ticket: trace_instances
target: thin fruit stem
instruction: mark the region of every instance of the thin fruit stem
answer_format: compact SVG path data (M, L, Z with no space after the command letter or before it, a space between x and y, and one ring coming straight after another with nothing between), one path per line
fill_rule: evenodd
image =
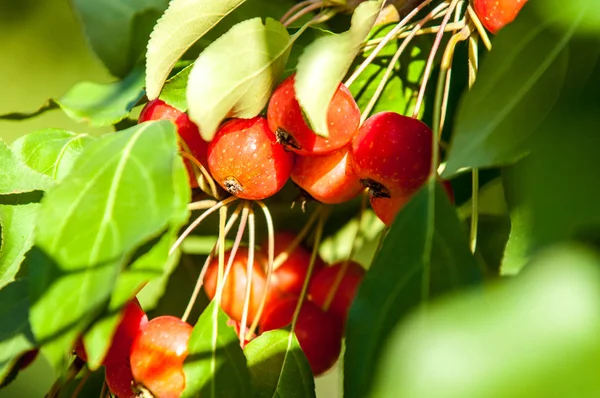
M426 23L433 18L434 15L439 12L436 8L416 24L408 36L403 41L388 64L383 76L369 102L363 111L361 117L361 124L365 121L374 107L381 94L382 93L394 67L398 61L401 55L416 34L417 31Z
M477 246L478 224L478 205L479 183L479 173L477 168L472 169L472 209L470 235L470 246L472 253L475 253ZM469 41L469 88L471 88L475 82L478 69L478 42L476 37L470 36Z
M418 95L414 111L412 117L417 119L422 105L425 92L427 85L433 66L434 60L442 40L444 30L447 25L452 14L459 1L460 0L452 0L444 18L440 26L440 31L437 33L426 64L424 75Z
M83 371L84 373L81 379L74 390L71 396L71 398L77 398L81 392L89 377L91 373L87 367Z
M291 16L299 10L313 3L313 1L311 0L305 0L296 4L289 9L280 19L280 23L285 23L290 16Z
M199 180L196 176L199 187L205 192L210 195L220 200L220 196L213 178L203 165L192 155L184 151L180 151L180 155L185 158L191 161L194 165L195 169L199 170L203 178ZM207 192L205 184L206 183L209 185L210 191Z
M251 326L247 332L246 339L249 340L256 329L263 312L269 292L273 269L274 253L274 223L270 212L267 206L261 201L256 201L263 211L267 225L268 237L268 256L265 289L258 309L254 320L253 321Z
M247 281L245 295L244 305L240 327L239 335L240 345L243 349L245 339L248 316L250 302L252 291L252 280L255 255L255 228L255 215L253 209L250 207L249 222L249 248L248 252L247 277L246 276Z
M239 199L234 196L232 196L217 203L211 207L202 214L192 223L186 229L180 236L176 241L171 248L169 252L169 256L177 249L185 238L206 218L211 214L217 210Z
M479 18L474 10L470 4L467 8L468 15L473 22L487 50L491 52L492 45L488 35Z
M215 307L221 306L220 305L222 293L222 289L219 289L223 282L224 278L224 273L225 239L225 234L224 232L226 223L225 221L227 217L227 206L224 206L219 209L219 232L218 239L219 243L218 252L218 258L217 287L215 294L214 300L217 304Z
M317 219L319 214L322 210L322 206L320 204L314 211L309 218L301 230L290 244L286 249L275 258L273 264L273 271L277 270L289 257L289 256L296 248L305 237L310 230L310 229Z
M287 19L283 24L284 27L288 28L291 24L305 15L308 14L313 11L321 9L324 5L324 1L321 1L316 3L308 5Z
M349 255L343 263L339 272L337 273L335 281L329 290L328 294L322 308L324 312L327 312L349 267L350 262L353 258L355 253L358 248L358 243L361 232L361 228L363 219L363 215L366 209L366 205L368 196L368 193L364 190L361 201L361 206L357 222L357 229L353 241Z
M421 10L429 4L433 0L426 0L408 14L391 30L385 35L381 41L377 46L345 82L345 86L349 87L374 59L390 40L401 31L408 22Z
M436 33L440 31L440 26L432 26L430 27L424 27L417 31L416 36ZM455 31L465 26L465 22L463 21L448 23L444 30L446 32ZM414 28L415 24L407 26L399 33L393 38L394 40L403 39L407 37L410 33L410 31ZM369 51L375 46L381 42L383 38L377 38L368 41L365 43L362 51L364 52ZM431 19L436 19L440 16L436 15ZM444 8L448 7L444 3L445 7Z
M242 208L242 213L238 230L232 246L230 250L228 260L224 274L224 278L222 286L217 287L223 289L227 278L229 274L233 264L235 257L240 246L248 219L249 209L249 201L244 201Z
M291 326L292 333L294 332L299 314L308 290L310 279L313 271L322 237L325 222L330 212L330 208L326 207L324 211L320 213L320 216L316 228L314 245L311 253L311 257L304 282L299 297L298 302L293 315Z
M204 278L207 271L208 267L214 256L216 250L218 250L219 244L218 238L211 251L208 255L205 261L198 277L193 291L182 318L183 321L186 322L190 314L199 294L204 282ZM229 232L233 226L240 214L243 203L240 203L236 208L230 217L226 224L224 233L226 237Z
M106 395L107 388L107 384L105 380L102 385L102 386L99 397L102 398Z
M202 200L194 202L188 204L188 210L192 211L197 210L205 210L217 204L217 201L209 199L205 199L207 200Z

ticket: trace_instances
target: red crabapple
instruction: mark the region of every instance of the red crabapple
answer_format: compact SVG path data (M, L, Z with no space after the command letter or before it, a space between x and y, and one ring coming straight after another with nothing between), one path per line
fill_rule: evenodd
M248 254L248 249L240 247L237 252L223 289L221 300L221 307L226 314L232 319L237 322L241 322L243 313L246 291L246 287L249 279L247 276ZM264 270L266 266L266 260L259 252L255 252L254 263L252 270L250 299L248 313L248 323L252 323L257 314L265 290L266 280L266 276ZM218 258L214 258L208 267L204 280L204 288L208 298L212 300L216 294L218 271ZM270 289L270 293L267 299L269 301L277 299L278 294L274 289ZM231 251L225 252L225 267L226 267Z
M274 133L270 130L266 119L260 116L250 119L232 119L221 126L208 147L208 162L211 173L217 182L231 194L244 199L260 200L271 196L280 190L289 178L293 162L293 154L285 150L277 141Z
M356 295L357 290L365 274L365 270L361 265L354 261L348 261L345 272L342 274L344 261L343 261L324 268L314 276L309 287L308 298L323 310L335 316L345 325L349 309ZM325 303L338 277L342 278L332 299L329 308L325 310Z
M506 25L513 21L527 0L474 0L473 4L476 13L484 27L495 34Z
M178 110L158 98L149 102L143 109L140 114L138 121L140 123L152 120L170 120L176 124L178 134L189 151L185 150L198 160L207 169L207 153L208 143L202 139L198 128L189 118L187 114ZM194 167L189 160L184 160L192 188L198 187L197 181L194 172Z
M371 207L372 207L377 217L387 226L391 226L396 216L403 207L409 202L413 195L409 194L403 195L397 194L389 198L372 196L370 199Z
M105 368L105 379L110 392L119 398L138 398L138 395L133 390L134 379L133 378L129 357L127 357L124 361L107 364Z
M432 147L433 134L429 127L419 120L401 115L393 112L381 112L372 116L365 121L352 141L352 160L354 169L365 186L370 189L372 196L379 197L390 197L397 194L411 193L416 191L421 187L428 177L431 169Z
M350 159L350 153L351 145L345 147L324 155L314 156L297 156L291 174L291 178L297 185L314 199L323 203L330 204L336 204L345 202L357 197L364 188L353 168Z
M272 272L270 287L277 289L284 295L300 295L304 281L306 277L311 257L311 252L299 244L292 252L288 254L288 258L276 269ZM274 258L276 258L287 249L296 237L295 233L288 231L277 231L274 237ZM260 252L266 260L268 257L268 240L264 240L260 247ZM313 269L313 274L324 266L323 261L317 255ZM267 263L265 259L265 268Z
M331 368L340 356L342 336L342 328L338 319L327 314L310 301L304 301L300 311L294 332L315 376L322 374ZM260 322L261 332L283 328L291 323L299 298L289 298L281 301L270 310Z
M316 155L330 152L339 149L349 143L359 127L360 119L360 111L350 91L341 83L329 104L327 116L329 138L320 137L308 126L299 103L295 95L294 82L294 74L286 79L274 90L269 103L267 113L270 128L276 133L279 140L290 150L302 155Z
M141 328L133 343L131 350L130 365L134 380L149 390L154 396L162 398L178 398L181 394L185 387L185 375L183 371L183 363L188 354L188 343L193 327L175 316L160 316L151 320Z

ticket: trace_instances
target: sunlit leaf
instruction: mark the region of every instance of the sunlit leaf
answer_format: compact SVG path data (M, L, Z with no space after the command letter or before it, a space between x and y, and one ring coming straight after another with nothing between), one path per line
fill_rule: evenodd
M204 50L194 64L188 80L187 99L191 119L197 124L204 139L210 141L222 120L227 117L251 118L257 115L266 105L273 89L284 69L292 42L288 33L281 23L269 18L263 23L260 18L255 18L240 23L231 28L228 32Z
M306 114L307 119L317 134L328 137L328 130L326 117L329 104L340 83L346 74L354 59L360 51L360 46L369 33L379 13L382 4L382 0L364 1L358 6L353 15L351 28L342 34L322 37L307 46L301 57L299 58L295 80L295 89L298 100Z
M375 373L375 368L384 350L384 342L398 323L412 310L426 304L434 297L457 290L481 281L481 267L470 252L466 236L442 188L437 184L430 182L416 195L398 215L386 237L383 245L360 286L350 312L346 330L346 351L344 359L344 389L346 397L363 397L368 396Z
M37 203L29 203L20 205L0 205L1 244L0 249L0 288L13 280L18 271L27 251L32 247L34 240L33 229L34 231L35 219L39 204Z
M53 185L53 181L48 177L31 169L21 162L20 160L2 140L0 140L0 195L8 195L48 189Z
M225 396L232 397L251 397L250 378L246 364L246 360L240 347L238 338L233 328L227 325L227 315L212 301L204 311L194 327L188 346L189 353L184 363L184 370L186 377L186 387L181 397Z
M204 0L172 0L168 8L155 26L150 36L146 58L146 85L148 98L152 100L158 97L163 85L174 65L191 45L199 39L229 13L242 4L246 0L224 0L220 1Z
M541 255L518 276L498 285L459 295L451 299L434 304L418 312L393 332L385 346L383 358L375 370L375 386L371 396L401 398L427 397L448 398L480 397L493 398L517 397L522 398L551 397L594 397L598 394L597 373L600 361L600 260L596 254L583 248L566 246L554 248Z
M123 131L104 136L89 144L75 163L72 171L55 189L48 193L41 206L36 225L36 248L33 252L29 264L32 303L31 318L32 328L46 356L55 368L61 368L75 338L107 303L120 271L138 247L161 235L173 220L180 220L183 211L180 195L182 189L189 190L181 159L178 155L177 140L174 125L167 121L145 123Z
M309 364L301 348L295 335L284 329L279 329L264 333L250 342L244 349L253 383L255 398L270 397L295 397L302 398L315 397L315 391L314 378Z

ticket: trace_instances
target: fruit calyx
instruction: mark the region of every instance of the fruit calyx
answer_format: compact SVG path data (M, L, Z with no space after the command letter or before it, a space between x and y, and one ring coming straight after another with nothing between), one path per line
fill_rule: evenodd
M302 148L294 138L294 137L282 128L277 128L275 132L277 143L281 144L285 149L285 150L290 152L291 148L298 150L301 150Z
M366 188L368 189L369 194L371 198L391 198L391 195L388 189L384 185L373 180L368 178L364 179L360 179L360 183Z

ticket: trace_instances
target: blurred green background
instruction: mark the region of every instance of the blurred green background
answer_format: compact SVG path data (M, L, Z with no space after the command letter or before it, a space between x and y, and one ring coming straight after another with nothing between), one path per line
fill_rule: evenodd
M12 112L30 112L36 110L49 98L59 97L75 83L83 80L106 82L113 80L100 62L87 47L78 22L67 0L0 0L0 114ZM56 127L78 132L88 132L101 131L72 121L59 110L55 110L25 121L0 121L0 137L5 141L10 142L22 135L41 128Z

